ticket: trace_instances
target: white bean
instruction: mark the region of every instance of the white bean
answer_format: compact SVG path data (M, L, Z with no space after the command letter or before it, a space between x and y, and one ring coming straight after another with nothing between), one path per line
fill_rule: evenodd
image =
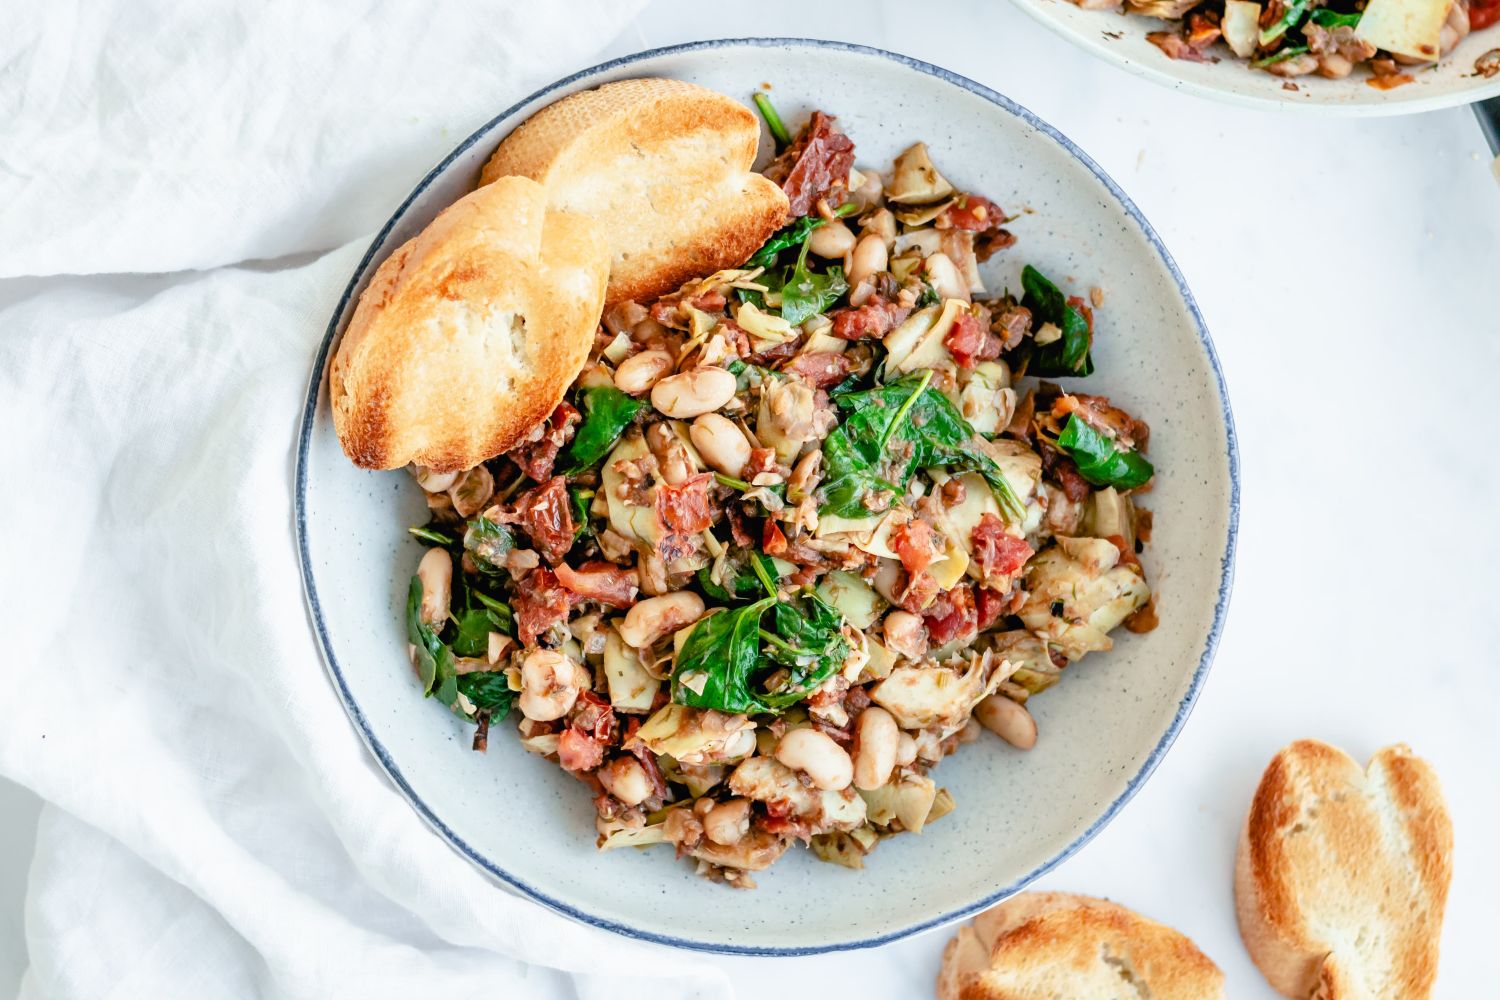
M955 263L944 253L939 252L926 257L924 267L928 280L942 300L957 299L967 302L972 298L967 284L960 275Z
M750 804L747 799L737 798L714 805L702 818L705 836L711 841L722 846L734 846L749 832Z
M892 212L888 209L882 208L864 220L862 231L863 235L875 235L879 236L883 245L889 250L896 238L896 220Z
M666 351L648 350L632 356L621 362L614 375L614 385L621 391L633 396L642 394L652 387L672 366L673 362L671 357Z
M830 737L817 729L801 728L792 730L782 737L775 751L775 759L787 767L807 774L814 786L822 790L837 791L848 787L853 777L853 766L849 754Z
M808 238L808 246L811 252L823 258L832 259L841 258L855 246L855 236L842 220L834 220L814 229Z
M467 519L486 507L495 490L494 477L485 466L481 465L464 472L448 491L455 510L462 517Z
M529 719L540 722L553 721L562 717L573 708L579 694L588 681L588 677L582 667L564 654L548 650L535 650L527 656L521 668L522 689L518 702L521 711Z
M997 694L988 697L978 703L974 710L974 717L986 728L1018 749L1029 750L1034 747L1037 739L1037 727L1034 719L1024 706L1002 695Z
M661 379L651 389L651 402L658 411L671 418L688 419L719 409L734 397L737 385L735 376L725 369L711 366L701 366Z
M695 418L689 433L693 444L708 465L730 477L740 477L751 457L751 447L743 432L734 422L717 413L705 413Z
M852 192L861 212L866 212L878 206L883 195L883 179L877 171L861 171L861 182Z
M624 756L612 760L597 771L600 782L609 793L627 806L635 806L649 798L653 791L652 783L641 763L634 756Z
M888 268L888 253L885 240L879 234L869 233L859 239L853 249L846 278L851 286L855 286Z
M903 610L893 610L885 618L882 627L886 646L903 657L914 660L919 660L927 653L929 642L926 626L921 617Z
M425 553L418 566L417 575L422 585L422 594L419 612L420 620L430 626L441 626L448 618L449 612L453 562L447 551L440 548L432 548Z
M894 717L885 709L873 705L868 707L859 715L856 725L856 748L853 760L853 783L857 789L873 790L884 786L889 780L896 763L900 731Z
M911 765L915 761L917 754L917 748L915 740L910 734L903 731L899 735L896 753L895 765L903 767Z
M619 634L626 644L637 649L646 649L663 637L702 618L705 608L702 598L690 591L677 591L641 600L629 609L618 627Z
M410 467L412 475L424 491L431 493L444 493L456 482L460 474L459 472L436 472L425 467L415 464Z

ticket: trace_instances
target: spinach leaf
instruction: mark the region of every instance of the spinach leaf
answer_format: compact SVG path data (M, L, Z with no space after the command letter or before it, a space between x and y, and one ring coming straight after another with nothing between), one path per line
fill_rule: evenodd
M789 674L785 683L775 692L762 695L761 700L772 710L781 710L804 699L841 667L849 653L848 641L842 635L843 618L838 611L810 590L801 598L806 610L793 601L779 602L773 606L771 632L762 631L762 638L766 640L765 656L787 669Z
M1261 30L1259 36L1260 46L1266 46L1285 35L1287 31L1299 24L1307 13L1312 0L1288 0L1281 16L1270 26ZM1264 64L1267 60L1260 60ZM1307 51L1304 47L1301 51Z
M834 396L834 402L849 415L825 439L823 453L828 472L824 488L825 502L819 513L854 518L873 516L862 501L869 492L879 490L904 491L916 469L932 467L979 472L990 486L1002 510L1011 521L1022 517L1023 507L993 459L982 450L977 434L943 393L927 390L932 377L930 369L866 391Z
M824 274L810 272L805 266L806 247L782 285L780 315L787 322L793 326L799 325L809 318L827 311L849 290L841 266L830 266Z
M766 558L755 552L746 552L747 560L741 561L732 557L726 561L723 586L714 582L711 573L712 566L705 566L698 571L699 585L709 597L716 601L728 603L749 599L762 589L755 568L758 562L763 569Z
M443 532L426 526L413 526L408 528L408 532L414 537L440 547L451 547L456 545L456 540Z
M504 671L480 671L461 675L457 682L458 692L466 696L479 712L489 712L492 721L501 721L507 716L516 694L509 688Z
M508 528L481 516L468 521L463 540L463 546L481 572L487 574L496 574L503 570L507 556L514 547L514 539Z
M746 261L745 268L763 267L768 269L774 266L783 251L805 245L808 236L816 229L825 224L825 220L817 215L806 215L798 218L769 237L759 250ZM835 210L833 214L838 217L850 215L857 211L857 206L849 202Z
M1309 48L1305 45L1284 48L1269 56L1261 59L1255 60L1250 63L1251 67L1258 69L1279 63L1308 52Z
M779 152L791 143L791 138L777 111L768 97L761 91L756 91L752 97L753 102L766 123Z
M1122 449L1111 439L1081 420L1075 414L1070 416L1057 442L1074 461L1084 479L1098 486L1112 486L1122 490L1137 487L1150 480L1154 473L1151 463L1135 449Z
M515 632L514 618L512 610L509 605L477 590L471 590L472 596L480 602L487 610L492 625L495 630L507 635L514 636Z
M578 525L574 535L575 543L590 532L589 510L596 491L570 486L568 490L573 511L574 522Z
M407 630L409 642L414 646L418 672L425 695L437 697L442 703L451 707L455 705L457 693L457 673L452 652L421 619L420 611L423 589L420 578L414 575L409 586L407 608Z
M1339 13L1321 7L1311 13L1310 20L1320 26L1332 28L1341 26L1356 27L1362 18L1362 13Z
M1061 337L1047 345L1035 346L1025 374L1044 377L1087 376L1094 371L1090 350L1090 334L1088 322L1077 308L1068 304L1066 297L1057 286L1032 266L1028 265L1023 269L1022 281L1025 292L1021 305L1030 310L1034 318L1033 329L1039 329L1044 323L1052 323L1061 330Z
M611 386L594 386L580 392L584 418L568 449L570 464L564 475L574 475L591 467L606 456L624 431L647 404L644 400L638 400Z
M488 654L488 636L491 631L513 632L513 625L508 617L502 619L499 614L486 608L467 610L456 617L454 621L456 631L450 644L454 654L465 657L482 657Z
M719 612L700 621L694 626L677 656L672 678L672 699L678 704L739 714L751 714L767 710L750 690L750 678L760 662L759 626L762 615L775 600L768 597L749 605ZM701 678L701 690L695 690Z

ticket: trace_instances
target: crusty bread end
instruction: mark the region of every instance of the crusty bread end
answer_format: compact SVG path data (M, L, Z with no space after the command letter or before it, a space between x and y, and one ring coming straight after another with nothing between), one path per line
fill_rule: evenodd
M1257 789L1240 838L1235 871L1236 910L1241 935L1254 961L1278 993L1299 1000L1420 1000L1430 995L1437 970L1438 944L1451 874L1452 827L1434 771L1403 744L1379 750L1365 770L1343 750L1310 739L1285 747L1272 759Z
M441 472L466 469L507 450L554 409L587 359L602 308L609 259L595 227L583 217L548 210L542 186L523 178L508 178L459 199L381 264L359 301L330 366L329 389L335 427L344 450L355 464L368 469L391 469L413 462Z
M1122 984L1129 985L1130 993L1163 1000L1223 1000L1223 974L1189 939L1172 929L1109 901L1066 893L1022 893L979 915L971 926L962 927L946 951L937 986L938 1000L1051 1000L1057 996L1077 1000L1115 1000L1122 995Z
M612 255L607 304L628 300L648 301L679 287L684 281L743 263L787 219L788 201L778 186L752 170L759 140L759 124L752 111L728 97L697 85L670 79L622 80L570 96L540 110L502 141L481 173L481 185L505 176L526 176L546 186L552 208L589 215L599 224Z

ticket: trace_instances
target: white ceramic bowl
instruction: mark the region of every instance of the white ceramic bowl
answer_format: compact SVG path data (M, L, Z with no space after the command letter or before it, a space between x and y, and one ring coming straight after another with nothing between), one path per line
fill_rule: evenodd
M526 99L468 138L418 185L377 238L353 277L314 364L299 451L296 504L304 583L310 612L333 682L360 734L414 808L457 850L510 886L581 920L630 935L686 947L757 954L794 954L873 945L965 915L1019 889L1079 848L1113 816L1153 770L1187 716L1212 657L1228 599L1237 512L1237 459L1227 397L1207 332L1176 268L1147 223L1111 180L1059 133L1007 99L952 73L907 58L848 45L790 40L738 40L695 44L640 54L576 74ZM357 471L339 451L326 400L325 362L377 263L474 184L480 167L499 140L535 110L571 92L630 76L678 76L745 99L761 81L772 81L782 114L794 124L815 106L836 114L856 142L860 162L883 167L913 139L926 139L940 168L963 188L988 195L1009 210L1031 209L1013 225L1020 243L991 262L992 287L1018 287L1020 266L1029 261L1079 291L1098 285L1109 297L1100 314L1093 391L1107 393L1150 422L1158 485L1149 496L1157 527L1144 561L1160 597L1161 627L1145 637L1123 634L1112 654L1093 656L1033 704L1042 736L1029 755L987 737L940 765L934 775L957 799L957 810L923 833L883 842L861 873L829 865L798 849L758 878L758 891L734 892L696 877L667 850L596 852L590 795L558 767L521 750L508 724L496 727L485 755L468 750L471 728L417 692L406 658L402 618L407 582L421 551L404 529L426 519L419 491L405 474Z
M1018 7L1049 28L1090 53L1145 78L1192 95L1265 110L1284 110L1352 116L1380 116L1416 113L1461 105L1500 95L1500 75L1487 80L1473 72L1476 58L1500 44L1500 24L1473 34L1433 68L1412 68L1413 82L1386 92L1367 85L1363 69L1340 81L1311 76L1296 78L1297 91L1283 89L1284 80L1265 72L1251 70L1225 50L1219 52L1223 61L1198 63L1170 59L1146 38L1147 33L1175 28L1175 23L1139 16L1081 9L1068 0L1012 0Z

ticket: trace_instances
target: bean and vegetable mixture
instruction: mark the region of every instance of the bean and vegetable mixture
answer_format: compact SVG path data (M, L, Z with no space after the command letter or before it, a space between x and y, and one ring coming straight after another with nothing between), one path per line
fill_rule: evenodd
M566 400L512 452L459 475L413 469L433 516L412 533L430 545L410 585L406 627L422 689L477 726L473 746L484 750L492 724L517 714L522 746L561 765L593 794L600 848L670 844L708 877L742 888L798 841L822 859L857 868L885 835L917 831L956 807L928 772L984 727L1023 751L1038 739L1027 703L1087 653L1110 649L1112 629L1150 630L1155 611L1139 559L1151 518L1134 500L1152 481L1147 425L1099 396L1064 389L1046 379L1093 376L1094 307L1027 265L1016 293L987 294L977 265L1017 242L999 205L951 185L918 142L899 156L888 176L854 166L854 143L821 111L792 137L762 94L757 99L781 151L765 172L786 190L794 218L739 269L710 274L653 303L624 302L605 314L593 357Z
M1254 68L1287 78L1316 74L1328 78L1344 78L1361 64L1371 71L1367 83L1386 90L1414 80L1407 68L1429 64L1448 54L1472 32L1487 28L1500 19L1500 0L1211 0L1123 0L1123 12L1174 21L1173 29L1148 33L1147 38L1171 58L1198 62L1218 60L1217 42ZM1073 0L1081 8L1099 10L1122 9L1122 0ZM1476 73L1493 76L1494 69L1485 69L1491 53L1476 62Z

